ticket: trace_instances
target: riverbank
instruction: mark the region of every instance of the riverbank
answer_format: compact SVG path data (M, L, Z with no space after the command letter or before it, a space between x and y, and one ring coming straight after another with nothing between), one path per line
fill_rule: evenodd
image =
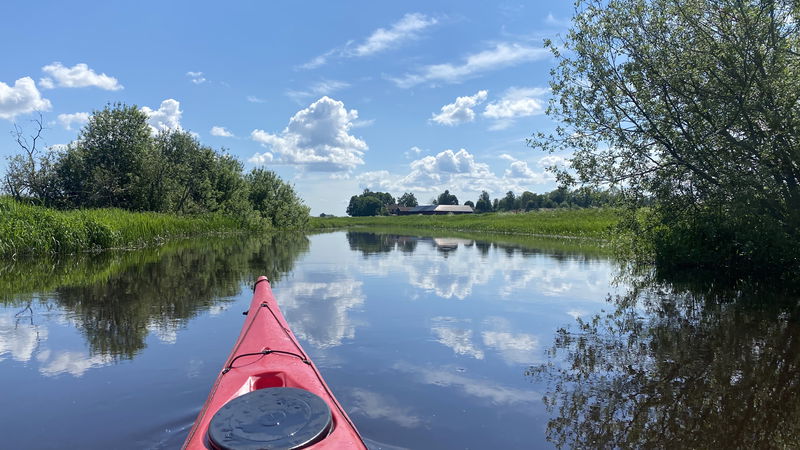
M576 237L587 237L604 239L610 237L612 230L620 221L620 212L612 208L586 208L584 209L560 209L533 211L526 213L500 213L430 216L417 215L411 216L336 217L311 218L308 229L315 230L360 227L393 227L459 231Z
M114 208L74 210L64 211L21 203L6 197L0 197L0 255L40 254L47 253L68 253L113 248L126 248L139 247L160 242L170 238L217 233L241 232L253 228L244 226L238 219L215 214L188 216L146 212L132 212Z

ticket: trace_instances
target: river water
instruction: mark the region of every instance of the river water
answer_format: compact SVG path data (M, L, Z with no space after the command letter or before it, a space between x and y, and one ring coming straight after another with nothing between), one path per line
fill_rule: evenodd
M314 235L285 234L256 238L221 238L175 242L153 249L3 262L0 274L0 448L180 448L239 332L255 278L266 274L289 323L372 449L418 448L687 447L797 447L800 443L800 318L797 298L765 286L749 285L726 289L712 283L665 280L647 270L623 268L592 242L461 235L428 236L344 231Z

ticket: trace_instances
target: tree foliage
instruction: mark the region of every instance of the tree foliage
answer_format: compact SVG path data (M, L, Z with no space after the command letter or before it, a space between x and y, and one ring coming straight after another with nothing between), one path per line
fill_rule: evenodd
M448 189L443 192L444 193L439 194L434 203L436 205L458 205L459 203L457 198L454 194L450 194Z
M14 138L24 153L11 158L5 179L5 190L18 199L29 197L44 205L68 208L95 208L112 207L138 211L149 211L185 214L218 213L248 221L259 217L279 228L297 228L306 225L309 211L292 187L284 182L274 173L258 169L244 177L242 163L231 155L203 145L191 133L181 130L169 130L154 134L147 122L147 115L135 106L113 104L93 113L75 141L59 152L42 152L39 145L43 128L41 118L35 131L28 139L19 128L15 128Z
M384 215L388 214L386 208L387 205L395 204L395 199L391 194L383 192L375 192L365 189L362 194L353 196L351 198L346 211L347 214L354 217L359 216L367 216Z
M150 164L154 150L154 143L145 113L134 106L116 104L94 112L80 133L77 141L70 146L59 168L59 177L63 181L65 199L69 204L79 207L116 207L135 210L147 210L147 197L150 181L145 173L153 169Z
M249 200L255 210L264 218L268 220L275 228L284 229L304 228L309 218L309 209L296 194L293 187L284 182L274 172L258 168L253 170L245 176L249 195Z
M405 193L398 199L397 203L401 206L410 207L414 207L418 206L418 201L413 193Z
M800 6L793 0L578 0L573 25L564 42L548 44L558 61L551 84L554 97L548 112L563 124L552 137L540 135L530 143L550 151L565 150L574 152L571 162L572 172L561 171L561 181L620 187L633 206L654 199L650 222L638 232L651 242L658 259L689 262L700 253L715 256L700 259L715 266L721 260L774 267L795 259L800 243L800 41Z
M482 191L475 205L475 209L477 213L481 213L490 212L493 210L492 203L489 195L487 191Z

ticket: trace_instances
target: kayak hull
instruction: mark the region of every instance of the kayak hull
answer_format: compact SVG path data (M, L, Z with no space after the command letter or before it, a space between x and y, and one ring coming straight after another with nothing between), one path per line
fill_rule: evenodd
M367 449L354 425L325 382L316 367L300 345L279 309L267 278L262 276L256 281L253 297L241 332L231 353L211 390L208 398L196 420L183 447L188 450L213 449L207 434L210 422L216 413L231 400L253 391L269 388L299 388L315 394L325 401L330 409L332 425L329 433L320 441L304 448L323 449Z

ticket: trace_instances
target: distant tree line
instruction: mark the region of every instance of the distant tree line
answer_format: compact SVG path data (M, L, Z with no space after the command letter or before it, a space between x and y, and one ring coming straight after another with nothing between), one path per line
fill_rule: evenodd
M10 158L3 184L4 190L16 199L59 208L119 208L136 211L147 211L182 214L219 213L247 220L265 220L277 228L302 228L308 220L309 209L297 195L292 186L284 182L273 172L258 168L244 175L242 162L223 151L217 151L200 143L191 133L179 129L153 133L147 122L148 116L137 107L117 103L93 113L76 140L63 149L42 149L40 144L43 127L42 117L35 121L36 129L29 137L17 126L14 135L22 153Z
M472 207L476 213L524 211L543 209L574 207L584 208L609 206L618 201L620 196L619 191L615 189L609 190L602 190L590 187L584 187L572 190L562 187L546 193L540 194L524 191L520 196L509 190L502 198L491 199L487 191L482 191L475 203L470 200L465 201L464 205ZM395 203L395 198L391 194L383 192L373 192L366 188L362 194L352 196L346 212L351 216L367 216L386 215L390 214L389 206L394 205L411 207L419 205L413 193L404 193ZM459 205L458 197L446 190L430 201L434 205Z

